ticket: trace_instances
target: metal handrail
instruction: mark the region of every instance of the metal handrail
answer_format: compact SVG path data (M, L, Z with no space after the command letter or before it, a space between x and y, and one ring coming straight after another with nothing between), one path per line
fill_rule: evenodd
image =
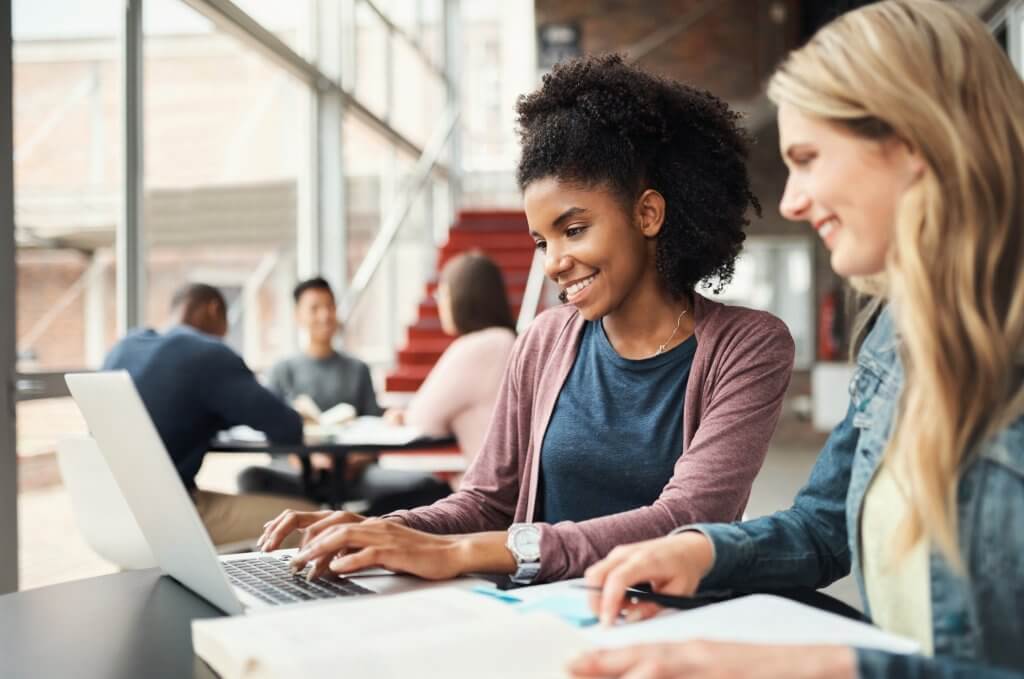
M357 307L365 291L391 248L395 237L411 211L422 190L426 186L441 155L458 122L460 115L457 109L449 108L436 128L422 154L418 159L411 175L411 180L404 199L382 224L380 231L375 238L358 268L339 305L339 315L343 324L347 324Z
M532 262L524 292L516 327L517 333L521 334L534 319L538 310L545 281L544 258L539 252L535 252Z

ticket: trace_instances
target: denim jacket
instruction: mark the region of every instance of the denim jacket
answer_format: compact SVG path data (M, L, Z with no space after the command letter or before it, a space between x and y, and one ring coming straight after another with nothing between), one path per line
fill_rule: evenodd
M850 388L851 401L845 418L831 433L806 483L790 509L744 523L695 525L712 540L716 559L712 569L702 582L702 588L823 587L851 572L851 567L865 602L860 550L860 520L865 493L877 469L890 432L903 378L892 317L885 309L862 346ZM907 656L857 648L858 672L861 677L930 677L988 679L1024 677L1024 416L983 444L958 484L959 542L969 578L958 575L934 549L929 558L934 658Z

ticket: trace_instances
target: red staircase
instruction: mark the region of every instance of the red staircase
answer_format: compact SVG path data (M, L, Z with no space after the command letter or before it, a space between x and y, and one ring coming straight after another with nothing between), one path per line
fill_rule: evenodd
M463 252L474 250L482 251L497 263L503 273L514 318L517 318L533 257L534 244L529 235L525 214L519 211L463 211L458 214L456 223L449 232L449 240L438 252L437 271L441 269L449 259ZM437 283L436 275L426 286L425 295L419 306L417 320L408 330L407 342L398 354L396 368L386 377L386 392L413 392L417 390L437 360L453 339L442 332L436 302L433 296Z

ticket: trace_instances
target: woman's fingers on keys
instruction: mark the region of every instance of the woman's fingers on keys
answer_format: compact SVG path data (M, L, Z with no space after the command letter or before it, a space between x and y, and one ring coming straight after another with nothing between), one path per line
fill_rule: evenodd
M324 529L321 534L312 540L293 557L292 562L297 569L303 568L307 562L326 556L330 556L354 548L360 548L372 545L384 537L372 528L372 524L365 526L358 524L344 524Z
M284 510L265 531L258 544L260 549L268 552L278 548L283 541L294 531L310 525L323 518L329 511L302 512L293 510Z
M326 529L336 525L341 525L353 523L361 523L367 518L352 512L342 511L332 511L312 522L306 528L306 534L303 539L303 546L309 543Z

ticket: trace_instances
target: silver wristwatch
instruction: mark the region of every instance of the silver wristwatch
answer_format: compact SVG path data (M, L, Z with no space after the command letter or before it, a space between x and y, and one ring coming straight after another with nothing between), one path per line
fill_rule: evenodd
M540 530L537 525L530 523L515 523L509 528L506 546L515 558L517 567L516 571L511 577L512 582L519 584L531 584L540 569Z

